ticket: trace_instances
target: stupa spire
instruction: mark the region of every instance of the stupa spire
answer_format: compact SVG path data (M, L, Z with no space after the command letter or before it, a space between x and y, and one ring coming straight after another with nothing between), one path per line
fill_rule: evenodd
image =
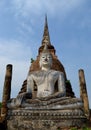
M46 43L44 46L44 48L42 52L43 53L49 53L48 46Z
M50 40L49 32L48 28L47 15L45 15L45 19L44 32L43 34L42 45L48 44L46 45L51 45Z

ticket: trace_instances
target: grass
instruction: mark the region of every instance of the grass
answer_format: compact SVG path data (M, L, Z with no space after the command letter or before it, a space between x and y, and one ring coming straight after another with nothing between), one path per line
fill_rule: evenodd
M91 130L91 128L86 127L84 127L80 129L79 130ZM70 130L78 130L77 128L73 128Z
M85 127L81 128L77 129L79 128L75 128L65 129L66 130L91 130L91 128ZM60 128L59 128L56 130L64 130Z

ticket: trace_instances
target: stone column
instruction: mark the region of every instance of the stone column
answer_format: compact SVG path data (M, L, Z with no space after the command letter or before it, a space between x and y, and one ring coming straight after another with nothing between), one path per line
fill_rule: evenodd
M87 91L86 87L86 83L85 78L84 71L85 70L81 69L79 71L79 76L80 90L80 98L82 98L84 105L84 110L85 114L87 117L88 119L89 117L89 104Z
M9 63L6 67L6 71L4 85L3 90L2 103L1 114L1 118L4 119L6 117L7 113L7 102L10 98L11 91L11 87L12 73L12 65L10 64Z

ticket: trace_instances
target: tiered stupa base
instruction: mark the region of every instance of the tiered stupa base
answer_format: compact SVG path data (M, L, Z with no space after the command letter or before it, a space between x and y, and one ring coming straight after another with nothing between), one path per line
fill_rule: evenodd
M58 128L73 127L81 127L83 126L86 119L83 112L80 108L78 109L74 109L70 108L68 111L68 109L62 110L64 109L59 110L61 109L45 109L47 110L43 109L36 109L32 110L31 108L27 107L28 108L23 108L10 110L8 111L7 128L8 126L7 130L58 130Z
M20 109L16 110L13 110L9 111L9 116L10 116L7 121L8 130L57 130L60 126L60 128L71 127L82 127L84 125L85 119L84 115L83 114L79 109L78 113L77 110L39 110Z

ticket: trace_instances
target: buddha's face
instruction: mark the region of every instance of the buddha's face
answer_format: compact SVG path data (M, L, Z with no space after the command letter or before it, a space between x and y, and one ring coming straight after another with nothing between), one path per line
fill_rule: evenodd
M40 58L40 67L44 66L45 68L45 66L48 67L46 66L51 67L52 63L52 55L49 53L42 53L41 57Z

